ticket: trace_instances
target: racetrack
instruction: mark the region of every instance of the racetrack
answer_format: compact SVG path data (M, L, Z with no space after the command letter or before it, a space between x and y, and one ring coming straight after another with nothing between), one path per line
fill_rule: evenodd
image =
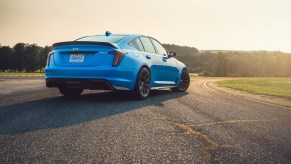
M192 78L189 90L185 93L176 93L169 90L154 90L149 99L142 101L135 101L130 99L128 95L102 92L88 91L79 98L67 98L60 95L57 89L48 89L44 86L44 82L41 78L27 79L7 79L0 80L0 163L24 163L33 162L46 163L50 162L97 163L215 163L291 163L291 109L270 104L263 103L221 92L208 87L207 83L218 80L214 78Z

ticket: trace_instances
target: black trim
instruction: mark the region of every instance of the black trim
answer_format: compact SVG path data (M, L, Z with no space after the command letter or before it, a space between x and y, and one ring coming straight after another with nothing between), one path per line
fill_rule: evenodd
M95 45L106 46L114 48L118 48L116 47L112 44L107 42L101 42L85 41L68 41L66 42L61 42L55 43L51 46L53 46L53 48L60 46L74 44L84 44Z
M115 90L113 86L106 80L102 79L93 79L75 78L49 78L47 79L46 80L46 86L49 87L56 87L63 86L69 88L90 89L93 90L110 90L114 91Z
M63 52L58 52L61 54L95 54L99 52L97 51L67 51Z

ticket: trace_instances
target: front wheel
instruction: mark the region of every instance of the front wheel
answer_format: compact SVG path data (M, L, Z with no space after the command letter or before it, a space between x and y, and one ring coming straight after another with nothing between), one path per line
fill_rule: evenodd
M59 86L58 88L61 93L65 96L71 97L75 97L80 96L83 91L83 89L68 88L63 86Z
M150 80L151 76L149 71L146 67L142 67L139 72L137 77L135 87L133 92L134 92L135 99L136 98L142 100L147 98L149 96L150 92Z
M181 77L180 84L178 87L172 88L173 91L180 92L185 92L188 88L190 84L190 77L188 72L186 68L185 67L182 71Z

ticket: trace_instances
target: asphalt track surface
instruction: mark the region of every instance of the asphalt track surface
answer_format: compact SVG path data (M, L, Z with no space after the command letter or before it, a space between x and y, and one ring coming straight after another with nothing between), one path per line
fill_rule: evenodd
M145 101L134 101L126 94L119 94L90 91L77 98L67 98L60 95L57 89L48 89L44 87L44 83L40 78L35 78L37 87L20 90L15 90L11 92L1 92L0 97L0 163L291 163L291 109L274 105L262 103L220 92L207 86L207 84L215 79L196 78L191 80L191 85L187 93L178 93L167 90L161 90L153 91L151 96ZM12 80L11 85L18 82Z

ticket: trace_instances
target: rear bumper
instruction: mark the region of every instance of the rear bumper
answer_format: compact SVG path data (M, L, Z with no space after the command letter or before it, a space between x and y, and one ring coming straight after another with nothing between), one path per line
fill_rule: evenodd
M115 90L115 89L109 82L105 80L89 79L71 79L67 78L65 79L50 78L46 79L46 86L48 87L52 87L65 86L68 88L79 88L84 89L101 90Z
M56 87L60 85L64 85L78 87L86 89L100 89L105 90L103 89L120 90L133 90L137 76L138 70L133 70L123 69L119 67L112 67L104 68L106 67L101 68L97 67L68 67L50 66L46 68L46 74L45 78L47 87Z

